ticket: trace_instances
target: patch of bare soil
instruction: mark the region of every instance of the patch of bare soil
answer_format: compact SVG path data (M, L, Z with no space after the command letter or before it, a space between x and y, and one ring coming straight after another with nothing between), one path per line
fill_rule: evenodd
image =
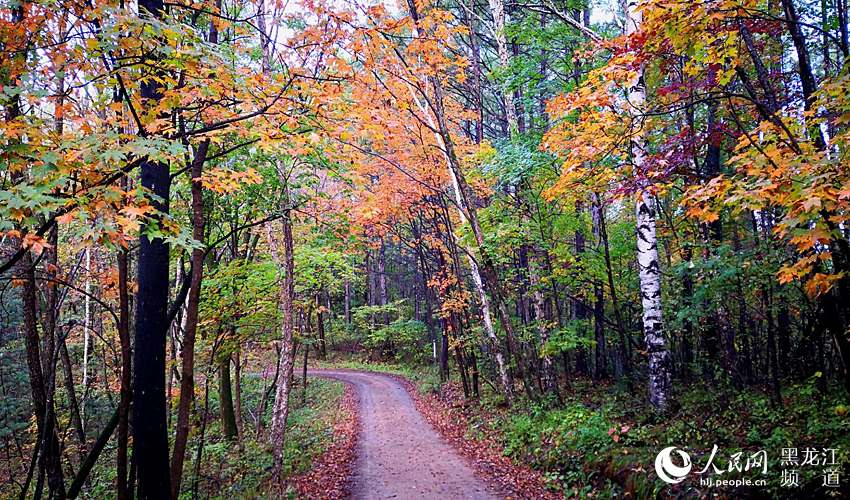
M446 384L441 395L433 393L422 395L412 382L400 376L395 376L415 401L417 408L431 424L452 446L472 464L477 474L489 482L497 484L502 491L507 492L505 498L542 499L558 499L564 497L546 488L546 481L541 473L529 467L517 464L501 453L502 447L493 435L483 430L480 435L473 438L468 437L469 423L474 412L481 409L466 403L457 385Z
M308 373L313 375L341 380L354 386L357 395L361 425L361 433L357 441L357 454L350 489L352 497L360 499L489 499L506 497L495 486L484 481L476 475L473 467L446 442L421 415L402 381L383 374L341 370L316 370Z

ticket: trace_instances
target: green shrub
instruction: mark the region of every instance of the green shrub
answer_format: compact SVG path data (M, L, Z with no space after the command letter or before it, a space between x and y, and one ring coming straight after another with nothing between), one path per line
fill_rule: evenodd
M506 443L505 454L544 470L580 471L585 458L597 453L601 454L615 443L608 431L613 427L601 410L593 410L579 403L568 403L565 407L557 409L532 408L530 414L516 415L509 420L504 431Z
M422 340L426 338L427 334L426 326L422 322L414 320L404 320L400 319L380 328L370 331L365 338L365 346L374 350L380 350L386 357L397 359L404 359L415 363L422 362L427 354L426 350L422 346Z

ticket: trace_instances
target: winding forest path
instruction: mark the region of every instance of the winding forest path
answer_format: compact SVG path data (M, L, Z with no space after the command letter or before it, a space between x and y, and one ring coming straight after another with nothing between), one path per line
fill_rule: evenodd
M357 393L361 423L361 433L358 438L356 460L351 491L354 498L361 499L491 499L499 497L474 474L472 469L437 433L416 409L413 401L401 384L390 376L375 373L337 370L309 370L307 375L336 379L352 384Z

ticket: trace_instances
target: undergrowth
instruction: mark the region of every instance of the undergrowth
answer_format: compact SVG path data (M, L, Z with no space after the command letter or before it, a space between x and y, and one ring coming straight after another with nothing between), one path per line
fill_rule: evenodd
M823 391L818 389L819 380L814 378L784 387L781 404L772 403L767 394L757 387L740 390L728 387L711 390L697 384L687 387L677 395L676 409L667 415L657 415L645 402L645 395L625 387L581 378L571 381L569 390L562 390L559 400L538 401L520 400L510 409L483 384L481 399L469 406L476 409L469 418L469 438L481 437L484 426L489 436L496 436L502 453L543 473L552 487L570 497L608 498L629 495L636 498L717 494L740 497L809 498L813 496L841 496L848 492L823 486L823 466L798 467L800 487L782 485L782 469L790 468L781 464L782 448L798 448L801 461L804 448L835 448L837 467L843 480L850 463L850 421L843 392L838 387ZM423 393L440 390L439 374L433 366L417 367L400 364L373 363L356 358L332 361L326 366L387 372L408 377ZM654 462L658 453L669 445L687 451L693 462L692 472L681 484L667 485L655 473ZM716 444L717 452L713 463L723 471L712 477L724 479L747 478L766 480L766 485L711 488L700 484L698 471L705 467ZM731 456L741 451L741 462L761 450L766 451L768 473L764 475L754 470L728 471Z

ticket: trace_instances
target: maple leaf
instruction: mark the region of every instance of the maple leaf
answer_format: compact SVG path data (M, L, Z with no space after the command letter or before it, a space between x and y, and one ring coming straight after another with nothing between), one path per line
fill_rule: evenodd
M812 197L802 201L802 205L805 211L811 211L814 209L818 209L822 207L821 199L816 197Z
M128 205L121 210L124 215L130 217L128 218L142 217L146 214L153 211L153 207L149 205L136 206L132 205Z
M28 233L23 237L23 241L22 243L24 248L29 248L34 254L39 255L47 248L53 248L47 243L46 239L33 233Z

